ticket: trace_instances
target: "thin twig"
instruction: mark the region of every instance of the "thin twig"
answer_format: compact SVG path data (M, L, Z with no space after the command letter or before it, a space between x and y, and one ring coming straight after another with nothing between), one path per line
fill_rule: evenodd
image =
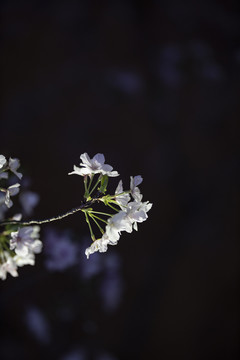
M74 208L71 210L61 215L42 220L35 220L25 221L9 220L1 222L0 221L0 226L9 225L20 225L24 226L33 225L39 225L52 222L55 221L60 220L77 212L82 210L82 209L90 207L95 201L99 200L94 198L87 202L83 202L79 207Z

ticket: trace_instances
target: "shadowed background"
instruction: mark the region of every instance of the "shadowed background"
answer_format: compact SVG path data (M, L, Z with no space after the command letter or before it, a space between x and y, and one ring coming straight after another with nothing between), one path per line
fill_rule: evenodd
M104 154L107 163L120 173L126 188L129 183L129 176L141 174L145 178L141 188L145 199L154 203L147 222L139 225L139 232L122 235L119 244L101 256L106 259L112 251L121 263L122 290L118 297L118 305L113 312L104 310L96 299L95 286L98 279L92 278L88 284L71 276L69 272L46 274L44 267L44 254L37 256L37 266L20 269L20 277L1 282L0 306L1 310L1 359L58 359L62 360L97 359L236 359L238 355L238 285L237 205L239 194L236 172L238 161L237 154L240 82L239 8L236 1L148 1L144 2L130 1L16 1L6 0L1 2L1 143L0 154L20 158L23 174L31 178L31 189L40 194L40 202L35 211L34 218L50 217L79 205L83 192L82 180L77 176L67 176L74 164L78 166L80 153L87 152L91 157L99 152ZM28 307L40 309L51 329L51 336L43 324L41 338L36 337L26 325L25 313ZM79 243L88 236L87 226L81 215L77 214L54 225L60 230L70 229ZM57 306L66 312L64 320L56 315ZM84 246L79 256L79 267L84 260ZM118 184L118 179L111 179L112 189Z

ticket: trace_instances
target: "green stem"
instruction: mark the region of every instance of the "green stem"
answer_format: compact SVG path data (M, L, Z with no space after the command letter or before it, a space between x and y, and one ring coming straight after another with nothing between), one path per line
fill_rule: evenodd
M104 230L102 228L96 220L94 216L90 215L92 214L90 212L89 215L98 227L101 233L104 234Z
M93 215L95 218L107 224L109 223L105 220L103 219L102 219L99 217L95 215Z
M110 201L108 204L109 208L110 207L114 210L118 212L119 212L119 209L115 208L114 206L110 204Z
M88 224L91 235L92 240L95 241L96 240L95 237L94 233L93 233L91 225L89 220L88 213L84 211L85 216L87 224Z
M89 191L90 191L91 186L94 176L94 174L92 174L90 178L89 184L87 188L88 194L90 195Z
M89 196L89 193L87 184L88 176L84 176L84 186L85 192L84 197L86 200Z
M97 181L92 189L89 194L90 195L91 195L93 191L94 191L101 180L101 175L100 175Z
M93 211L91 209L90 213L98 214L112 217L114 215L106 213L103 212Z

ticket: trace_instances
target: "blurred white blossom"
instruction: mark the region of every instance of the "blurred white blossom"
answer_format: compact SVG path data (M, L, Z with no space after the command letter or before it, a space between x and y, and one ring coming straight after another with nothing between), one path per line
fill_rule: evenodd
M41 343L46 344L50 342L51 336L51 331L49 323L46 317L42 311L36 307L34 306L30 306L26 309L25 314L25 323L28 329L32 335L34 337Z
M33 253L29 253L25 255L23 255L25 256L16 254L13 258L13 259L15 263L18 267L21 267L25 265L35 265L35 255Z
M20 166L20 162L19 159L13 158L15 159L11 158L10 157L8 165L10 170L20 179L22 178L22 174L19 172L17 172L17 170Z
M38 239L39 235L39 230L40 230L39 226L29 226L21 228L17 231L11 233L10 245L10 249L15 251L16 254L23 257L33 253L40 253L42 249L42 242Z
M5 203L8 208L12 207L13 203L11 199L9 198L12 196L14 196L18 194L19 192L19 188L20 184L18 183L15 184L10 186L6 189L1 189L1 191L5 192Z
M78 249L77 245L73 243L70 237L67 233L58 233L52 229L49 229L46 234L44 241L46 258L45 265L48 270L53 271L62 271L71 266L77 263Z
M72 350L68 353L63 356L60 360L87 360L88 358L84 349L74 349Z
M0 256L0 278L3 280L5 280L8 272L9 273L14 277L18 277L17 266L14 260L7 251L4 251Z
M2 169L6 162L6 160L5 156L1 155L0 156L0 169Z
M34 192L30 191L25 191L19 195L19 200L22 206L23 210L24 213L28 216L32 214L33 210L38 203L40 198L38 194Z

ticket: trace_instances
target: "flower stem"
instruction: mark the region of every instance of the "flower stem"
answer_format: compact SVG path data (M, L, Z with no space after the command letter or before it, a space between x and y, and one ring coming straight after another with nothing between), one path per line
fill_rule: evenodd
M89 191L90 191L91 186L94 176L94 174L92 174L90 178L89 184L87 188L88 194L90 195Z
M101 180L101 176L100 175L97 181L90 192L89 191L89 195L91 195L93 191L94 191Z
M98 227L101 233L104 234L104 230L102 228L96 220L93 214L92 216L90 212L89 215Z
M114 215L102 212L95 211L91 210L90 213L103 215L111 217Z
M88 185L87 186L88 177L86 176L84 176L84 186L85 192L84 197L86 200L89 196Z
M95 215L93 215L95 218L107 224L109 223L105 220Z
M119 209L115 208L114 206L109 203L111 202L108 202L108 206L112 208L114 210L118 212L119 212ZM115 202L114 201L114 203L115 203Z
M92 230L92 229L89 219L88 214L85 210L84 212L85 216L87 224L88 224L91 235L92 240L95 241L95 236Z

